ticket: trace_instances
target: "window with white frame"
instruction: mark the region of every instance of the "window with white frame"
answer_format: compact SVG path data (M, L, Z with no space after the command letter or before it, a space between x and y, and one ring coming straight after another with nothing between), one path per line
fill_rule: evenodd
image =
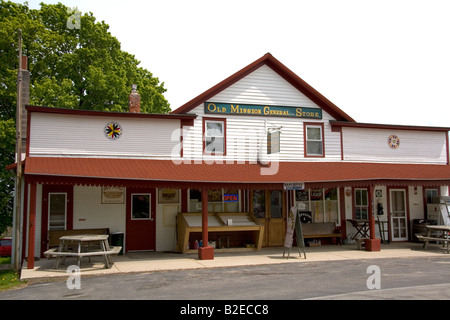
M225 121L219 120L204 120L204 152L211 154L225 154Z
M363 188L356 188L355 191L355 198L354 196L355 202L355 219L368 219L368 193L367 189Z
M323 125L305 125L305 156L324 156L323 130Z

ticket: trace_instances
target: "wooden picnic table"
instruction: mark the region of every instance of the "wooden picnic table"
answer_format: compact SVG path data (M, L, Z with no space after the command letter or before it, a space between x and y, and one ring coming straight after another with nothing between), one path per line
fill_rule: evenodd
M423 248L427 250L428 242L431 241L442 242L444 247L445 245L446 247L447 253L449 253L449 243L450 239L449 234L450 230L450 226L440 225L427 225L426 227L427 229L427 233L425 237L423 234L416 234L417 239L424 242ZM437 234L431 234L434 232L440 233L436 235Z
M78 266L80 267L81 259L82 257L103 256L104 258L106 268L111 268L112 264L110 256L118 254L121 250L121 246L110 247L108 241L108 235L86 234L81 235L69 235L60 237L60 243L58 248L53 248L43 253L48 257L56 256L55 269L58 268L60 263L65 263L65 257L77 257Z

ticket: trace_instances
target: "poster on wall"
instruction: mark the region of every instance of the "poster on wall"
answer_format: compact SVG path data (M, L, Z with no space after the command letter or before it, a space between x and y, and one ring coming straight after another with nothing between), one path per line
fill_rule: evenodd
M158 202L161 203L178 203L179 201L179 193L178 189L159 189L158 192Z
M123 204L124 202L124 194L125 188L123 187L103 186L102 189L101 203L104 204Z

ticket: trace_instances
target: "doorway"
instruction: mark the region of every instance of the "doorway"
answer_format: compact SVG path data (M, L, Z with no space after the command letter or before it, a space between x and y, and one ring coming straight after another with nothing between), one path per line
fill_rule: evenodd
M126 221L126 251L154 251L156 248L156 198L156 192L154 188L148 189L137 189L127 188Z
M280 246L284 244L285 230L285 204L285 195L284 191L278 190L254 190L252 194L252 211L254 215L265 227L264 229L263 246Z
M390 209L391 231L392 241L408 241L408 224L406 198L406 189L390 189L389 193Z
M73 186L59 185L45 185L44 183L42 191L42 203L41 210L42 214L41 229L41 256L43 256L43 252L49 249L48 246L48 230L73 230Z

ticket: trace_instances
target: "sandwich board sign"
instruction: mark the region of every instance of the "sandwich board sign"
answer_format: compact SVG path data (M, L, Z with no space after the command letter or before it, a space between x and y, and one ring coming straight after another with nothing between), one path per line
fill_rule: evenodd
M287 251L287 260L289 257L290 253L293 243L294 233L296 237L296 242L299 254L301 258L300 248L302 248L305 259L306 257L305 246L300 217L296 207L292 207L288 214L285 240L283 253L283 257L285 257L285 252Z

